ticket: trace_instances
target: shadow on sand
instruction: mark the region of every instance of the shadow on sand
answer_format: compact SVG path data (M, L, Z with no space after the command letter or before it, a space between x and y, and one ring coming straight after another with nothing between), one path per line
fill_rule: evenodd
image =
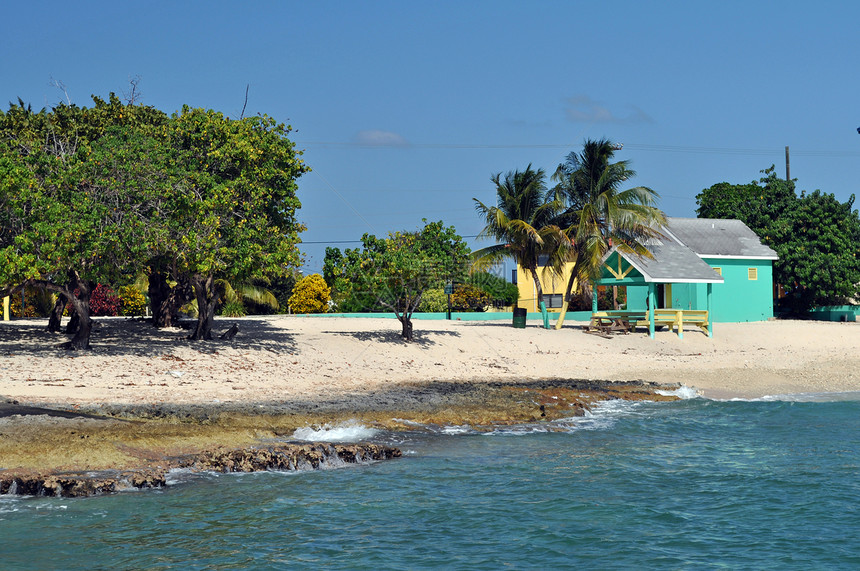
M349 332L339 331L325 331L321 333L331 335L348 336L362 342L370 342L395 343L401 344L406 343L401 335L398 322L396 329L386 330ZM455 331L416 329L413 332L413 340L410 344L425 347L432 346L437 343L436 338L444 336L455 337L460 337L459 333Z
M194 325L193 321L183 321L180 328L156 329L146 320L126 318L100 318L96 317L90 341L93 354L156 356L170 353L175 347L188 347L203 353L212 353L224 347L231 347L237 349L264 350L277 354L288 354L297 351L294 336L264 319L216 319L213 329L213 341L193 341L186 339ZM72 337L63 333L52 333L47 331L47 319L40 321L32 320L0 322L0 355L20 354L72 356L76 353L60 347ZM217 338L234 323L238 323L239 331L231 341Z

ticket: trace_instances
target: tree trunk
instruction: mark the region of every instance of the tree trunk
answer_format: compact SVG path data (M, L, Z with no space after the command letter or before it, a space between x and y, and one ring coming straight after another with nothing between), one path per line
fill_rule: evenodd
M192 283L198 304L198 321L194 333L188 338L192 340L212 340L212 329L214 321L214 313L219 297L214 287L214 276L209 276L205 277L201 276L196 276L192 279Z
M543 300L543 288L540 284L540 279L537 274L537 271L531 274L535 281L535 290L537 293L537 308L540 312L540 304Z
M399 318L402 325L402 334L403 339L409 342L413 341L413 326L411 321L411 317L405 313Z
M148 292L150 298L151 310L153 315L152 320L153 325L158 328L171 327L175 326L179 309L194 298L193 289L185 283L179 283L171 288L167 281L166 273L159 271L150 272Z
M49 317L49 321L47 330L50 332L59 332L61 329L61 325L62 315L68 302L67 296L61 293L57 295L57 299L51 312Z
M165 273L158 270L151 270L148 279L148 293L150 300L150 307L152 314L152 322L155 327L159 328L172 326L172 317L170 313L165 311L166 307L165 301L166 301L170 292L170 287L167 282Z
M73 303L70 312L70 319L66 326L65 333L71 335L77 333L80 326L80 319Z
M92 326L92 322L90 314L90 297L92 290L91 284L80 279L75 272L73 279L75 283L75 289L74 294L70 299L74 307L77 320L77 328L72 339L68 344L68 348L78 350L86 350L90 349L90 337Z

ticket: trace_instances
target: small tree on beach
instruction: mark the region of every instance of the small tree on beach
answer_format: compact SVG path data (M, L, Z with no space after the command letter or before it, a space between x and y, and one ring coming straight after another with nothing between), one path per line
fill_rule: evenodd
M424 292L431 287L438 287L447 280L461 279L465 274L469 253L467 245L452 227L445 227L442 222L429 222L425 222L424 227L416 231L391 233L386 239L366 234L362 237L362 249L348 249L343 256L330 256L331 261L337 259L337 265L332 264L328 271L349 283L353 295L394 312L402 327L401 336L407 341L413 341L412 315L420 304Z

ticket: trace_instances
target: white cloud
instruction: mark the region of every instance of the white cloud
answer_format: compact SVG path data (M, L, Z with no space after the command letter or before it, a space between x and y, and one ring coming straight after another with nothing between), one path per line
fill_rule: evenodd
M629 106L626 114L620 115L615 113L602 103L593 99L586 95L578 95L565 100L567 117L572 121L594 123L622 123L626 124L637 123L654 123L653 119L638 106Z
M405 138L398 134L393 132L380 130L364 130L357 133L356 140L360 145L369 146L385 146L404 147L409 145Z

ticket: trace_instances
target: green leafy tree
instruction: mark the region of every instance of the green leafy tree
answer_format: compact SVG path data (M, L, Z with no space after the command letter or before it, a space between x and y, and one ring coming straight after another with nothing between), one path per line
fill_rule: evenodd
M758 180L747 184L733 185L726 182L721 182L703 190L696 198L698 206L697 213L699 218L737 219L742 221L762 238L763 242L772 247L778 242L786 238L788 228L785 215L797 206L797 196L795 190L795 181L787 181L777 176L773 165L762 171L763 176Z
M169 260L168 264L177 282L191 284L198 306L198 323L191 339L210 339L215 308L222 297L215 283L219 279L242 282L261 277L285 277L299 264L298 235L305 228L294 217L301 204L296 196L297 180L307 169L288 137L291 128L263 115L233 121L215 111L185 107L169 122L168 143L181 153L182 164L187 174L184 192L173 194L167 247L159 254Z
M554 221L568 237L568 248L557 248L552 256L552 266L560 267L567 262L574 262L567 286L565 298L557 328L561 326L571 296L576 290L598 278L603 257L613 245L627 252L646 257L651 256L644 244L648 239L659 236L666 223L665 214L656 206L658 194L650 188L640 186L621 191L621 186L636 175L627 161L612 162L616 146L606 139L586 140L581 153L570 153L558 167L552 178L557 183L547 197L564 204L564 209Z
M512 305L516 304L519 298L519 290L516 285L508 282L503 278L495 275L489 272L475 272L468 277L466 281L472 285L487 293L491 300L500 300L506 305Z
M844 304L848 299L857 297L860 278L860 221L857 210L852 210L854 195L845 203L839 202L834 195L817 190L809 194L802 193L794 209L787 213L790 239L777 245L777 252L780 257L780 277L787 290L789 307L796 312L803 312L820 305Z
M59 293L62 300L70 302L74 308L76 326L69 347L88 349L91 326L90 297L96 283L117 281L122 270L133 266L142 243L138 236L128 240L135 217L129 210L130 198L154 181L141 180L134 186L118 175L122 163L127 169L146 168L133 157L145 144L142 137L134 139L140 146L116 143L117 135L133 121L153 126L166 116L150 108L123 106L113 95L108 102L94 97L95 106L89 109L62 104L49 111L31 115L18 104L0 117L0 205L0 283L33 285Z
M750 184L734 185L722 182L705 189L697 196L698 213L701 218L732 218L741 220L761 238L762 242L775 250L779 258L774 264L774 281L782 286L787 294L782 304L790 311L801 314L818 305L839 304L857 296L860 279L860 221L857 211L853 209L854 195L845 203L840 203L834 195L815 191L809 194L802 192L799 198L795 192L795 181L786 181L776 176L774 165L762 172L764 176Z
M425 291L434 287L438 287L447 280L461 279L465 274L469 251L465 243L452 227L445 227L442 222L429 222L425 222L424 227L416 231L391 233L386 239L367 234L362 236L362 249L349 249L341 256L328 256L331 262L329 272L349 282L354 299L368 300L373 306L379 306L394 312L402 326L401 336L408 341L413 341L413 328L411 317L420 304Z
M193 295L199 307L198 324L192 339L210 339L214 312L225 291L220 281L247 283L256 278L275 278L287 275L299 264L298 234L304 227L294 219L300 204L296 196L296 179L307 170L287 136L290 129L265 116L232 121L217 112L186 108L171 117L146 106L124 105L112 94L107 102L95 97L92 109L62 104L47 112L34 113L19 103L0 116L0 282L6 290L28 284L58 292L74 306L78 324L71 347L88 348L90 335L89 298L95 282L121 283L141 270L150 270L150 295L157 312L171 292L182 291L183 302Z
M541 256L552 253L567 244L567 240L559 227L554 222L560 203L554 200L546 200L545 172L541 169L533 170L530 163L524 171L509 171L502 180L501 172L490 178L496 187L497 201L496 206L488 206L475 198L476 209L486 224L478 238L495 238L498 244L477 250L473 254L474 267L479 270L491 267L510 257L534 279L538 301L542 301L543 294L538 271Z

